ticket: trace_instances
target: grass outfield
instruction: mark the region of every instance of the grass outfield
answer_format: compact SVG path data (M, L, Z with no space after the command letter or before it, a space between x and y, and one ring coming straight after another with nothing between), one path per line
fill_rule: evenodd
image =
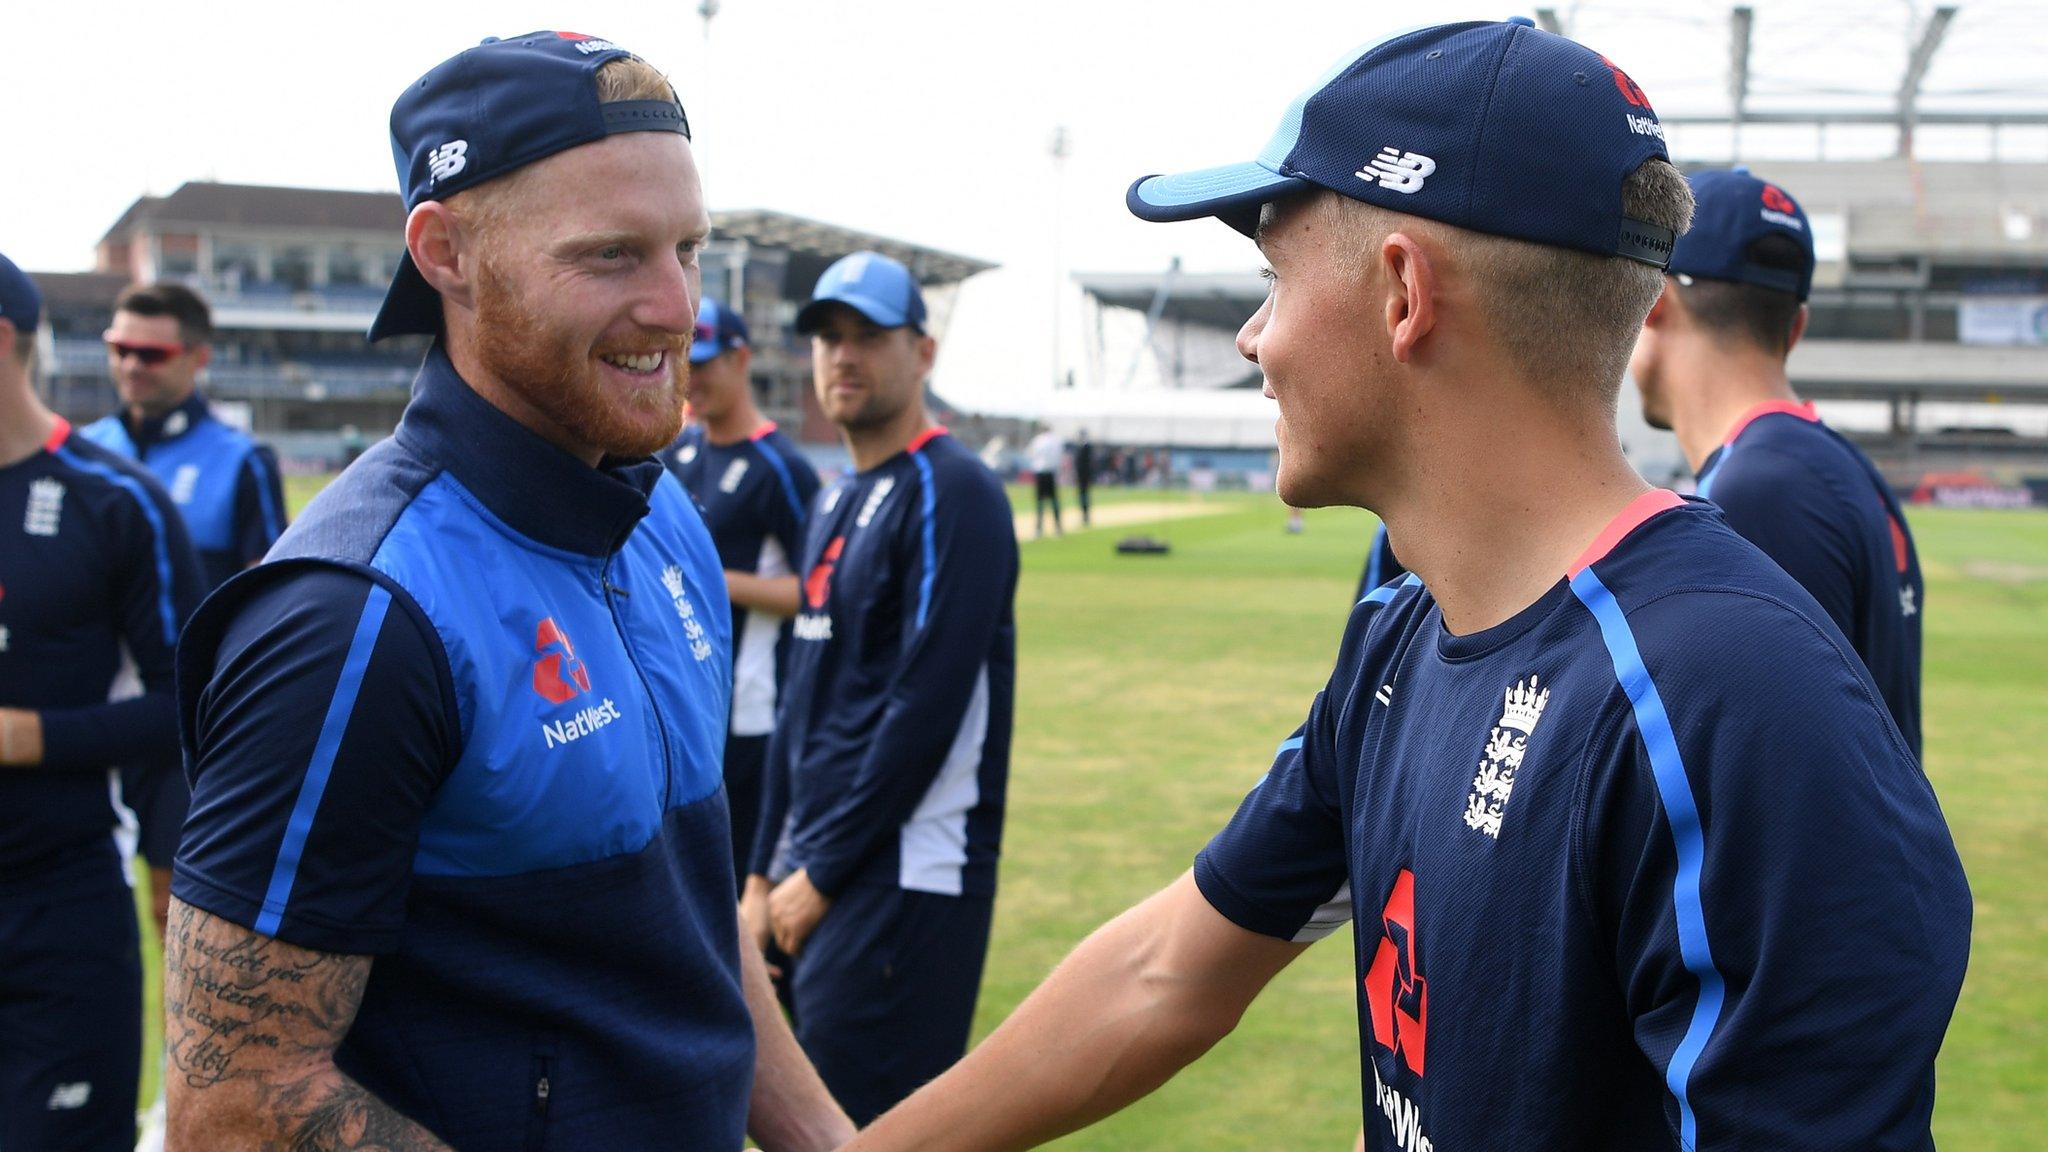
M1144 529L1172 539L1171 557L1113 557L1108 547L1120 529L1024 543L1024 575L1018 599L1020 680L1006 858L976 1036L985 1035L1087 931L1177 876L1261 772L1328 673L1368 536L1369 517L1352 510L1310 511L1303 536L1282 534L1283 510L1269 498L1218 495L1205 502L1219 511ZM2048 788L2040 779L2048 720L2048 514L1925 510L1911 515L1928 581L1925 723L1929 768L1964 858L1977 902L1972 965L1940 1065L1936 1136L1941 1146L1985 1150L2034 1148L2048 1093L2048 812ZM1313 949L1267 991L1232 1037L1151 1099L1057 1147L1077 1150L1346 1148L1359 1120L1357 1044L1349 944L1341 935ZM1103 502L1186 500L1185 496L1104 491ZM293 482L295 508L318 485Z

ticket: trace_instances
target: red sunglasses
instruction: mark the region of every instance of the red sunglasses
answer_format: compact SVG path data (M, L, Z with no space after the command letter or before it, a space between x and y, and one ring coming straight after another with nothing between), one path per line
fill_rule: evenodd
M117 361L132 356L145 366L153 367L158 366L187 351L187 346L182 344L158 344L121 341L109 337L104 339L111 355Z

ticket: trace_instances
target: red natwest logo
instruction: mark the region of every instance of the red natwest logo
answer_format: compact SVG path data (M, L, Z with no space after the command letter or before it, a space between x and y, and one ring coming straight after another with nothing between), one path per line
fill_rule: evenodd
M1797 206L1788 195L1776 186L1765 184L1762 193L1762 202L1768 208L1778 212L1790 214L1798 211Z
M1650 110L1651 106L1646 94L1631 78L1610 60L1602 55L1601 60L1612 70L1615 85L1628 104L1634 107Z
M1414 875L1405 868L1398 875L1382 914L1385 931L1363 982L1375 1041L1392 1052L1417 1076L1423 1075L1427 1011L1427 984L1417 965L1414 906Z
M553 704L561 704L590 689L591 682L584 664L576 656L567 634L550 618L544 618L538 625L535 644L535 651L540 654L534 665L532 681L534 691Z
M829 596L832 576L837 562L843 552L845 537L839 536L831 541L804 582L804 592L807 605L814 611L823 609Z

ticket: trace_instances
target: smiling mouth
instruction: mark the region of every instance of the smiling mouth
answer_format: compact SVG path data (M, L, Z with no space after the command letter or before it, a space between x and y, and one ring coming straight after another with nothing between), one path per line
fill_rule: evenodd
M660 371L665 365L667 354L664 349L655 352L636 354L605 354L598 357L604 362L624 372L641 375L649 375Z

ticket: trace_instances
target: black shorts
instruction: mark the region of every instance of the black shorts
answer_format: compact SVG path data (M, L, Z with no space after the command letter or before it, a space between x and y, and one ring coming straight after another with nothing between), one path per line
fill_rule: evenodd
M0 1068L0 1149L46 1152L133 1152L141 1045L142 985L137 917L132 890L119 883L87 895L0 898Z

